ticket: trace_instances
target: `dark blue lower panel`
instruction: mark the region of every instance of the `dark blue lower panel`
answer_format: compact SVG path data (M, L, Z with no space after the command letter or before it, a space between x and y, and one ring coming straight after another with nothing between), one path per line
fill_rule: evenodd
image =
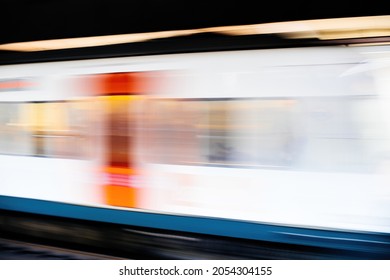
M127 210L112 209L75 205L41 200L4 196L0 196L0 209L32 213L69 218L102 222L160 229L204 234L245 239L294 244L363 252L383 252L384 250L390 252L390 234L382 233L352 232L312 229L250 222L217 218L185 216L149 213Z

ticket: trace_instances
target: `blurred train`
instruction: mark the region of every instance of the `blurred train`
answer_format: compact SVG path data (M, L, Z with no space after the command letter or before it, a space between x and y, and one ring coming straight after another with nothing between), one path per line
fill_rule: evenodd
M0 67L0 208L4 210L113 224L187 234L198 234L220 237L379 254L386 259L390 254L390 44L377 46L323 46L241 50L167 54L6 65Z

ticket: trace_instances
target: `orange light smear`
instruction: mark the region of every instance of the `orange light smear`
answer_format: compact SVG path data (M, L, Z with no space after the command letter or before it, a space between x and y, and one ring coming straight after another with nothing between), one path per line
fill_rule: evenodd
M137 206L136 203L137 190L138 189L129 187L121 186L110 185L106 185L105 187L104 185L104 190L105 200L106 204L114 206L126 207L133 208Z
M112 167L105 167L104 170L105 173L115 174L132 175L136 174L135 170L130 168Z
M112 73L110 74L105 74L101 75L99 80L101 84L99 94L103 95L122 94L143 94L146 92L147 84L147 75L140 73Z

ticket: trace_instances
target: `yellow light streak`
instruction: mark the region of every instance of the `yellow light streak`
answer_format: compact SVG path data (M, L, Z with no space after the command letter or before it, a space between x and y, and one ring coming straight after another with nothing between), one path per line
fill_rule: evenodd
M126 34L100 36L77 38L72 38L36 41L9 43L0 45L0 50L28 52L54 50L78 48L102 46L129 43L141 42L150 40L206 33L210 32L234 36L269 34L276 34L288 38L317 38L323 40L370 37L390 36L390 15L380 16L358 17L308 20L266 23L248 25L226 26L214 27L195 29L179 30Z

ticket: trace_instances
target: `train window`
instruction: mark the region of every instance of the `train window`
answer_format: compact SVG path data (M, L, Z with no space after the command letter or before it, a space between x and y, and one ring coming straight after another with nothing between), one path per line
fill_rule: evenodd
M34 154L38 156L74 158L83 158L86 156L88 147L87 140L87 116L88 106L87 102L70 101L66 102L52 102L30 103L31 109L31 119L30 128L33 132L33 141L35 145L35 150Z
M28 129L28 112L26 104L15 103L0 103L0 154L21 155L27 155L31 154L33 150L33 146L31 142L32 133Z
M291 111L295 102L290 100L245 100L237 99L215 100L210 99L206 100L153 100L149 102L144 124L144 154L148 154L148 161L155 162L177 164L193 164L249 167L250 166L284 166L288 164L291 158L291 142L293 137L291 127Z
M386 162L390 160L390 146L388 130L390 127L390 123L389 114L387 109L389 100L388 102L386 99L372 98L365 97L367 98L355 98L352 102L351 111L355 125L358 129L361 149L364 151L366 164L376 164L382 161Z
M367 132L372 131L379 132L375 128L378 124L373 120L369 125L365 124L367 117L374 112L369 109L371 103L367 100L351 97L325 97L323 98L306 98L301 101L303 117L301 121L304 126L304 130L302 131L303 141L296 164L297 168L301 167L306 170L330 171L335 172L361 172L368 171L373 162L373 157L369 156L369 146L379 144L375 139L378 135L374 136Z
M209 163L216 164L250 166L257 166L278 167L287 165L291 156L290 145L293 137L291 129L291 109L295 101L287 100L227 100L225 101L213 101L209 103L208 120L205 138L208 140L208 146L207 159Z
M268 168L286 168L300 170L328 172L369 172L381 158L390 156L386 132L383 128L389 127L386 121L387 111L380 112L379 100L357 97L302 97L298 99L209 99L147 100L141 128L143 155L147 155L146 162L173 164L187 164L220 166Z
M199 123L198 119L202 114L202 104L198 102L186 102L175 100L150 100L147 105L147 110L144 115L142 124L143 154L148 161L159 163L178 164L193 163L199 161L198 132L197 124Z

